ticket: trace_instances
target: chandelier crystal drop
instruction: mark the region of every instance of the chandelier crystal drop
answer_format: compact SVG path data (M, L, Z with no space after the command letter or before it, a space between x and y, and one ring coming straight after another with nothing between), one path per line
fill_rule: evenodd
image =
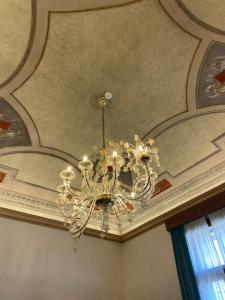
M61 171L60 176L62 180L62 184L58 186L59 197L58 202L59 207L69 231L77 241L81 237L94 211L101 216L100 236L104 237L109 230L109 218L112 216L118 220L118 226L121 227L121 221L127 216L129 222L133 213L137 207L147 208L148 202L154 191L157 177L157 173L153 169L153 164L160 168L158 150L154 145L154 139L149 139L146 144L135 134L135 145L122 141L118 143L111 141L105 141L105 124L104 109L108 104L112 97L112 93L106 92L103 97L98 98L98 102L102 109L102 113L103 145L95 159L92 161L85 155L78 165L82 178L80 190L74 190L71 186L72 179L75 179L75 173L70 165L66 170ZM128 172L132 179L131 187L126 185L121 181L122 176L126 176Z

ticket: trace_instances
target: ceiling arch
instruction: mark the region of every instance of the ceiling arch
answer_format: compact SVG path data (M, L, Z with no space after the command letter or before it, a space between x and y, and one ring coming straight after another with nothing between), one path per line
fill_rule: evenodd
M225 23L223 15L223 13L225 9L225 4L223 1L215 0L207 0L203 1L191 0L177 0L178 3L187 14L194 20L202 26L207 28L220 34L225 34Z

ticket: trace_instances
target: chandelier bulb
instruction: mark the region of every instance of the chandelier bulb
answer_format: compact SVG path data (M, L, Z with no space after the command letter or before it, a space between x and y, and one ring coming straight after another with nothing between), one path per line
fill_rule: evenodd
M115 157L117 156L117 151L113 151L112 156Z
M112 99L112 93L110 92L105 92L104 97L108 100Z
M71 171L72 169L71 165L70 167L69 165L67 168L67 171Z
M83 161L87 161L88 159L88 157L87 156L83 156Z
M131 192L131 197L134 198L135 197L135 193L133 192Z

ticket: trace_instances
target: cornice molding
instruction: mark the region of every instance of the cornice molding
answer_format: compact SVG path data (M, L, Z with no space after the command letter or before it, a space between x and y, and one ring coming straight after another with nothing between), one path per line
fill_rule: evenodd
M191 206L200 201L202 193L210 194L210 190L223 186L225 179L225 160L214 167L204 172L175 189L166 191L162 194L156 196L150 204L149 209L143 212L138 214L131 224L124 220L120 232L117 227L116 219L114 217L110 224L110 236L113 235L113 240L115 240L114 236L118 236L119 241L133 237L150 228L164 222L167 218L177 212L183 207L187 208L190 204ZM58 228L62 229L63 225L63 221L60 215L55 202L44 199L38 197L34 197L20 193L4 188L0 188L0 203L1 209L7 209L7 216L10 217L10 210L13 216L17 215L17 219L27 220L30 222L34 219L34 223ZM96 236L100 232L96 229L99 228L100 220L97 214L93 216L87 230L88 234ZM23 218L19 218L22 213ZM5 215L0 213L0 215Z
M225 181L225 161L193 178L177 188L159 195L155 201L150 203L149 209L138 215L131 224L126 223L122 227L122 235L126 234L133 230L134 230L146 223L158 218L162 215L169 213L169 211L178 208L184 204L188 205L189 201L190 201L211 190L218 186L222 185Z

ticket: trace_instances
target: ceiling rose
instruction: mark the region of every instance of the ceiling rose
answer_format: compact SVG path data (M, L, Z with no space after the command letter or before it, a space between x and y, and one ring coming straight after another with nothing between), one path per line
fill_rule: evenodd
M61 212L65 219L65 223L76 242L81 237L94 211L100 214L101 218L100 235L103 238L109 230L109 218L114 215L117 219L119 228L121 226L121 222L126 216L130 222L132 213L138 206L146 210L148 202L154 191L156 182L158 175L153 169L153 164L160 168L158 152L158 148L153 146L155 140L149 139L146 144L135 134L135 145L122 141L118 143L111 141L106 141L105 136L105 108L112 98L111 92L107 92L97 100L102 110L102 131L103 143L101 148L93 161L86 156L79 162L78 167L81 173L82 179L81 187L79 191L72 189L71 184L72 180L75 179L75 173L71 166L61 172L62 183L58 188L59 193L58 204ZM123 175L129 173L132 177L132 182L131 186L124 185L121 179Z

